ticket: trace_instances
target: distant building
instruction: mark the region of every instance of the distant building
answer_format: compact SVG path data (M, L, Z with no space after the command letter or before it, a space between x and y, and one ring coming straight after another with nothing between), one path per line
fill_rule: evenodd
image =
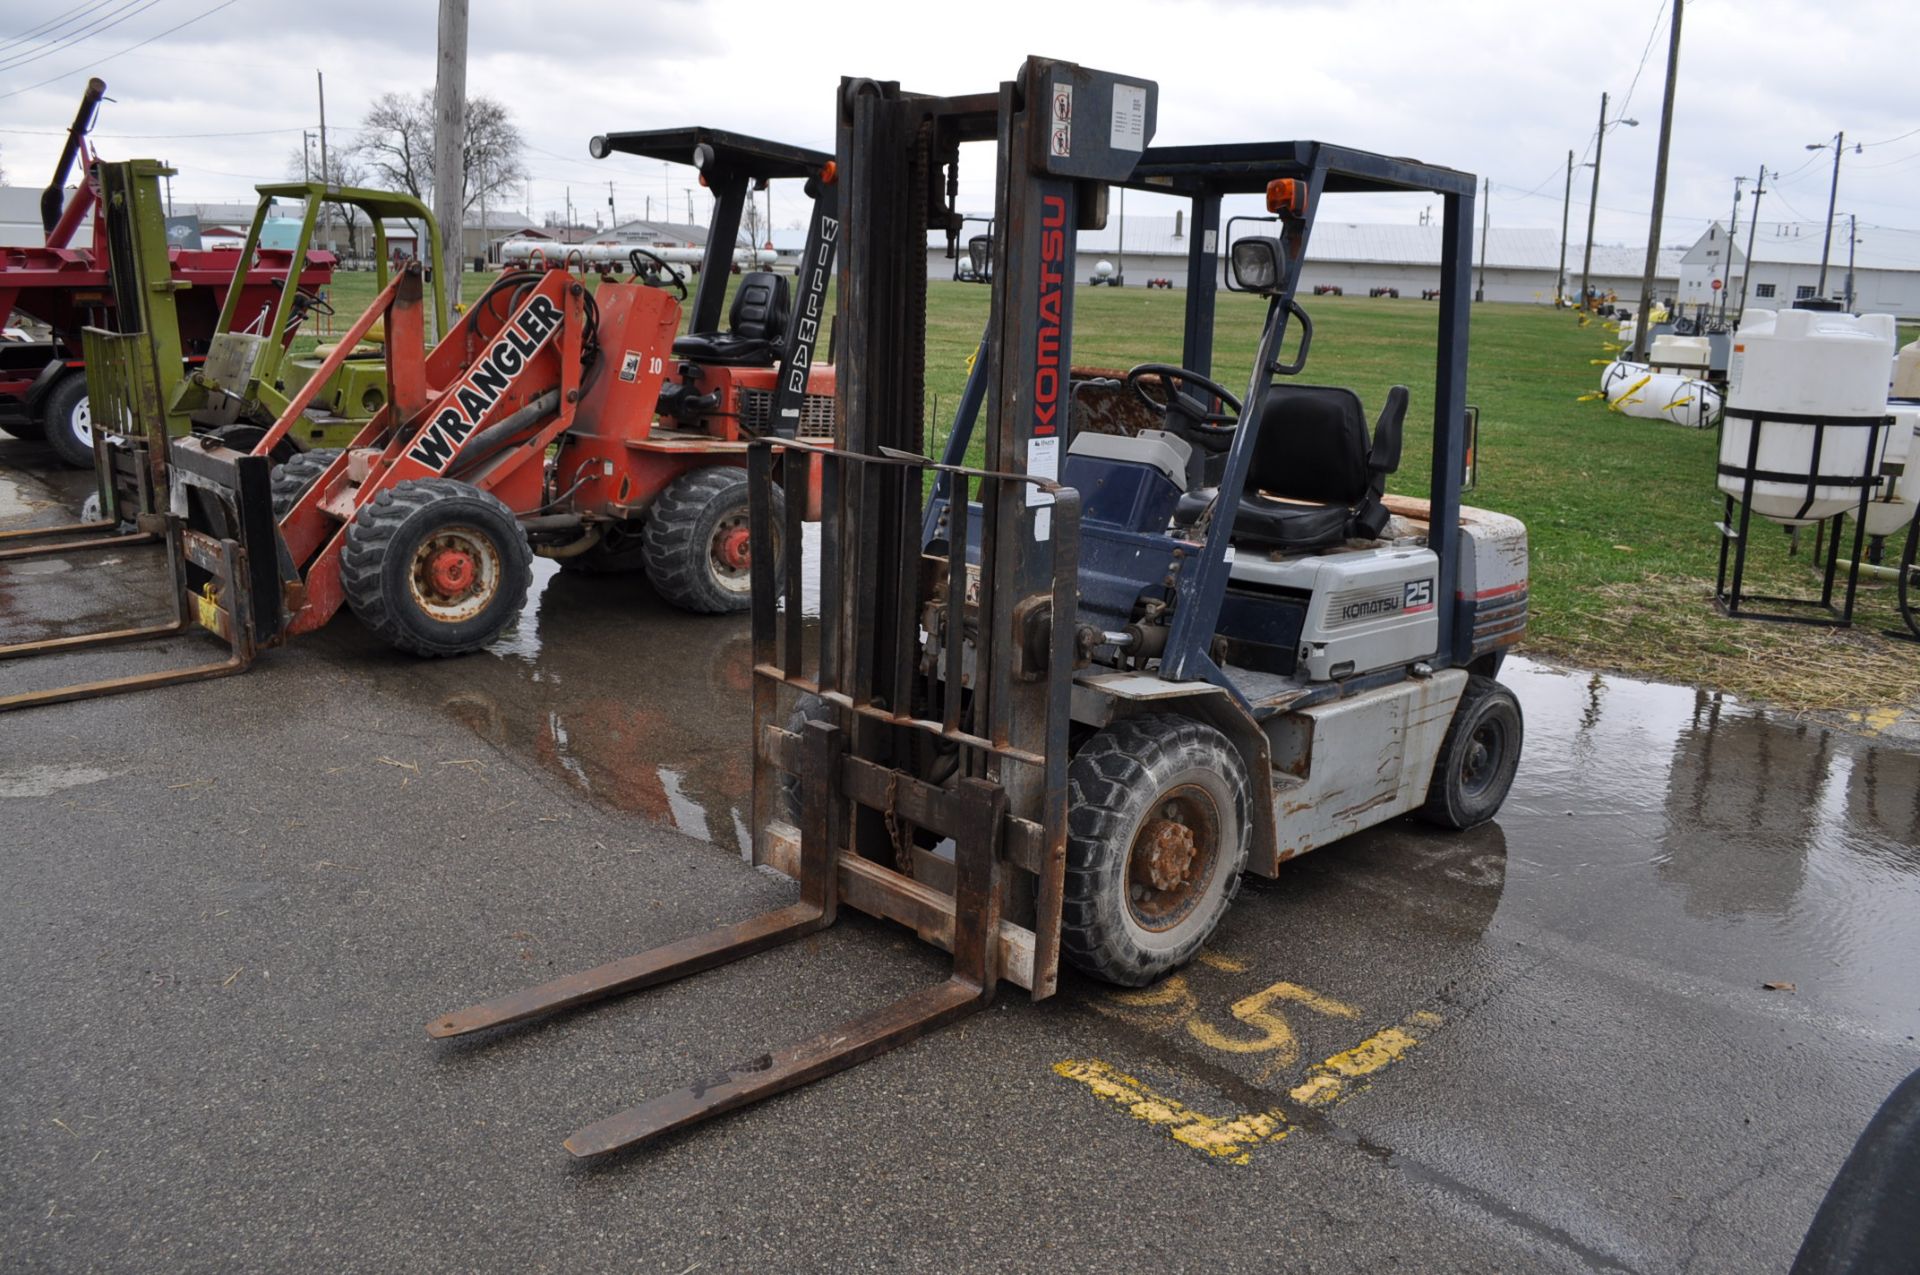
M1301 271L1300 292L1310 294L1314 287L1340 287L1346 295L1365 295L1374 288L1397 288L1401 296L1415 298L1440 286L1441 228L1438 224L1373 224L1316 220ZM1130 286L1143 286L1151 279L1168 279L1177 287L1186 287L1190 237L1182 215L1127 217L1123 231L1117 216L1111 216L1105 230L1080 232L1077 241L1081 274L1090 278L1100 261L1111 263ZM1486 300L1552 304L1561 247L1557 229L1493 229L1488 234L1484 273L1478 268L1479 234L1475 234L1476 288L1483 274ZM1646 250L1595 244L1590 278L1593 288L1637 299ZM1657 296L1672 296L1679 283L1682 251L1662 249L1654 283ZM945 234L929 235L929 276L938 279L953 278L953 262L945 257ZM1583 244L1575 240L1567 245L1565 292L1570 299L1580 288ZM1253 229L1234 228L1235 239ZM1220 252L1223 282L1226 254Z
M39 246L45 244L45 235L41 220L39 208L41 189L18 186L0 186L0 247Z
M1683 304L1715 301L1714 279L1721 279L1733 309L1738 309L1743 287L1747 306L1780 309L1817 294L1825 223L1762 223L1757 227L1735 228L1730 244L1724 227L1716 221L1684 255L1678 297ZM1848 244L1849 222L1843 218L1836 222L1827 273L1826 294L1860 313L1887 313L1906 318L1920 317L1920 232L1859 225ZM1749 271L1745 247L1751 232L1754 263ZM1848 292L1849 246L1852 250L1852 291Z

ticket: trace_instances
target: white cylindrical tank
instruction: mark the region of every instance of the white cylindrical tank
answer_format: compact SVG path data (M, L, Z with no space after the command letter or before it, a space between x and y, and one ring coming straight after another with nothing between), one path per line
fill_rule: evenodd
M1637 322L1633 319L1627 319L1620 322L1617 334L1617 339L1624 351L1631 351L1634 345L1637 328Z
M1115 268L1112 262L1103 259L1097 261L1093 269L1093 277L1103 281L1111 278L1115 272Z
M1652 369L1646 364L1638 363L1623 359L1617 359L1604 367L1600 380L1600 389L1611 402L1617 389L1648 374Z
M1920 399L1920 340L1916 340L1900 350L1894 361L1891 392L1893 397L1902 398Z
M1674 373L1641 369L1638 375L1624 376L1607 392L1611 410L1640 418L1665 420L1692 428L1709 428L1719 418L1722 408L1722 395L1718 388L1707 381Z
M1758 307L1753 307L1746 310L1741 316L1736 326L1738 330L1747 330L1764 323L1769 324L1773 322L1777 315L1777 311Z
M1886 372L1896 329L1891 315L1854 316L1835 312L1788 310L1756 323L1751 312L1735 341L1729 365L1729 393L1720 446L1718 487L1725 494L1741 500L1751 470L1753 511L1785 526L1808 525L1858 505L1862 475L1879 472L1879 449L1869 458L1869 439L1885 442L1888 431L1871 427L1887 413Z
M1649 354L1649 360L1654 369L1675 371L1696 375L1704 372L1710 363L1711 350L1709 338L1698 336L1682 336L1667 333L1654 336Z
M640 248L650 255L675 265L699 264L705 260L705 249L691 246L665 246L636 243L587 243L568 245L538 239L509 239L500 245L501 260L516 265L539 259L549 265L588 266L608 265L627 266L632 249ZM776 253L763 249L741 248L734 253L734 264L743 267L770 265L776 260Z
M1906 527L1920 507L1920 401L1909 403L1893 402L1888 409L1893 422L1881 468L1884 485L1867 509L1866 530L1872 536L1890 536Z

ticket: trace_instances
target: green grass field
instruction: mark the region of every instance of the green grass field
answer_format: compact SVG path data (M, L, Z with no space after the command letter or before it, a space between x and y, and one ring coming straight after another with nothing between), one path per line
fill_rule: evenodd
M1711 604L1722 505L1714 486L1716 434L1613 414L1601 401L1579 401L1596 389L1611 335L1597 323L1581 328L1572 315L1536 306L1487 303L1472 312L1468 400L1480 408L1480 479L1467 503L1511 514L1529 525L1532 559L1532 619L1525 650L1574 663L1749 694L1795 709L1857 712L1920 699L1920 647L1885 640L1878 631L1896 622L1891 587L1863 582L1859 623L1845 633L1723 619ZM1317 327L1306 381L1350 385L1375 412L1392 384L1412 390L1404 457L1391 489L1424 496L1430 455L1436 306L1416 300L1321 297L1306 302ZM1103 367L1179 361L1184 292L1082 288L1075 296L1074 362ZM929 286L927 382L930 450L939 448L987 315L988 288L937 281ZM1750 589L1799 595L1817 592L1809 535L1792 557L1784 531L1760 522L1750 553ZM1222 293L1216 318L1214 376L1231 387L1245 385L1266 307L1253 298ZM334 301L344 321L373 296L371 275L337 275ZM483 283L469 274L464 295L476 297Z

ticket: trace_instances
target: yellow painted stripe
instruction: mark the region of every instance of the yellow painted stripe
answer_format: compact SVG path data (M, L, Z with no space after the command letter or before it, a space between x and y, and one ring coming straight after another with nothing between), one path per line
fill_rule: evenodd
M1324 1108L1350 1095L1376 1074L1402 1059L1443 1021L1440 1015L1427 1011L1418 1011L1399 1024L1376 1033L1352 1048L1333 1055L1310 1069L1306 1080L1292 1089L1289 1096L1295 1101L1310 1107Z
M1893 705L1848 714L1848 719L1862 726L1866 734L1875 735L1881 734L1903 717L1904 710L1901 706Z
M1254 1147L1282 1141L1292 1129L1278 1110L1246 1113L1230 1117L1209 1116L1155 1091L1142 1082L1097 1059L1067 1059L1053 1065L1054 1072L1087 1088L1094 1096L1207 1157L1239 1165L1249 1164Z

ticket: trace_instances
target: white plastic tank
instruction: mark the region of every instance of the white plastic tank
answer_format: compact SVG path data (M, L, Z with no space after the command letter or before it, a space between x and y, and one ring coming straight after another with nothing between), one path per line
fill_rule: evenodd
M1920 340L1916 340L1900 350L1894 360L1891 394L1897 398L1920 399Z
M1743 497L1754 429L1760 421L1751 506L1753 511L1784 526L1808 525L1858 505L1861 475L1869 470L1869 440L1877 437L1883 447L1888 431L1871 429L1864 423L1885 418L1887 410L1887 370L1896 331L1893 317L1789 309L1757 323L1751 311L1735 341L1729 364L1729 392L1719 454L1718 489L1737 500ZM1876 453L1870 467L1876 472L1880 461Z
M1678 371L1693 374L1703 373L1710 363L1711 344L1708 338L1701 336L1682 336L1666 333L1654 336L1649 354L1649 362L1656 369Z
M1723 404L1721 391L1707 381L1671 372L1651 371L1633 364L1617 365L1639 369L1638 375L1624 375L1606 392L1611 409L1638 418L1665 420L1691 428L1709 428L1719 419Z
M1744 311L1736 325L1738 330L1748 330L1764 323L1769 324L1773 322L1777 316L1776 310L1757 307L1752 307Z
M1620 322L1617 334L1617 339L1623 350L1632 350L1634 345L1637 326L1637 321L1633 319L1627 319Z
M1111 278L1115 272L1115 268L1112 262L1105 260L1098 260L1093 269L1093 278L1103 281Z
M1920 507L1920 402L1909 404L1893 403L1888 410L1894 421L1881 465L1884 486L1867 508L1866 529L1870 536L1889 537L1905 528Z
M1616 388L1646 375L1652 370L1648 365L1623 359L1618 359L1605 366L1601 375L1599 388L1611 402Z

